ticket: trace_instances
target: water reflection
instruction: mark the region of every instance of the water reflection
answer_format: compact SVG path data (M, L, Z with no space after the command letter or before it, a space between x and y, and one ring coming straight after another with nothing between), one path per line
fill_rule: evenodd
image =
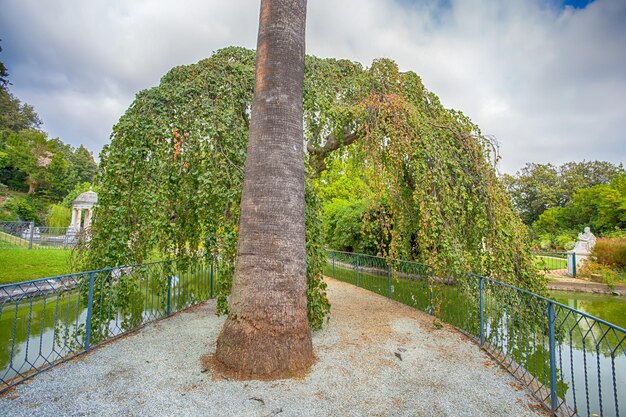
M550 294L551 298L565 305L602 319L626 329L626 297L620 296L606 295L575 292L551 291Z
M76 285L63 287L51 292L32 297L25 295L20 299L11 300L6 298L0 301L0 389L11 383L14 377L21 378L33 371L73 354L84 350L87 312L87 286L90 280L77 278ZM201 265L186 270L174 270L176 280L168 291L167 286L168 280L162 278L161 270L139 271L126 277L123 285L131 285L131 290L119 291L121 283L106 286L109 292L107 301L95 295L104 293L105 280L116 279L110 275L95 278L92 323L100 318L103 325L98 328L99 336L90 338L93 345L107 338L126 332L146 323L166 316L168 303L170 312L179 311L209 297L210 291L210 270Z

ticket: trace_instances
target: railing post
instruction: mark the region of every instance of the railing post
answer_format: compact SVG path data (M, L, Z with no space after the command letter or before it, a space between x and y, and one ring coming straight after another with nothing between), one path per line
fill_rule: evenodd
M359 276L360 278L359 269L359 254L356 254L356 270L357 274L356 281L356 285L359 286Z
M548 301L548 309L549 341L549 350L550 372L550 389L551 411L555 413L558 406L557 385L556 356L555 329L555 319L554 304L550 301Z
M479 305L480 327L480 341L481 345L485 345L484 322L484 298L483 294L484 282L484 278L480 276L479 281Z
M85 338L84 347L86 351L90 351L90 346L91 330L93 310L93 298L94 290L95 272L89 272L89 283L87 307L86 327L85 334Z
M34 230L34 221L31 221L29 224L30 232L29 241L29 245L28 249L32 249L33 244Z
M332 277L335 278L335 251L331 252L332 266Z
M426 279L429 291L429 300L428 313L434 315L434 308L432 300L433 300L433 278L431 274L426 273ZM423 272L422 275L424 275Z
M167 279L167 290L166 311L166 315L170 317L171 311L171 281L172 279L171 270L170 268Z
M572 264L573 262L572 269L572 274L574 278L576 277L577 273L576 256L576 252L572 252Z
M215 255L212 255L211 259L210 272L210 298L213 298L214 286L214 271Z
M390 298L391 294L391 264L390 266L387 260L387 297Z

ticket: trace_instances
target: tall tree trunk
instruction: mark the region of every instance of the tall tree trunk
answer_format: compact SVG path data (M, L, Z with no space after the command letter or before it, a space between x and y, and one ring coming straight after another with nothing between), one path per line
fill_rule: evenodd
M302 112L305 41L306 0L262 0L256 56L256 77L242 199L236 265L229 305L229 316L218 339L216 360L240 378L285 378L301 373L309 368L313 361L311 333L307 318L304 195L303 126Z
M28 180L29 189L27 194L30 195L34 194L36 192L38 184L36 181L32 180Z

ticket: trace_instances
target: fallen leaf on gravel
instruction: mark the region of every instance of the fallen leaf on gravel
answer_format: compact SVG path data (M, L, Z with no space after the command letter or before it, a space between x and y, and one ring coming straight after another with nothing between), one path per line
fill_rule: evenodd
M265 405L265 403L263 399L261 398L255 397L251 397L248 399L253 400L259 402L264 405Z

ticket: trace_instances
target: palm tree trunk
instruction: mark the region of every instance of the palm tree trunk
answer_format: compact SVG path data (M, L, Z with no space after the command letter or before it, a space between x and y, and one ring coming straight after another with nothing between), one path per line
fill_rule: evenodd
M304 69L306 0L262 0L257 46L255 87L241 207L236 265L229 305L229 316L218 339L216 357L218 362L240 378L284 378L299 374L308 369L313 361L311 333L307 318L303 138L302 98Z

